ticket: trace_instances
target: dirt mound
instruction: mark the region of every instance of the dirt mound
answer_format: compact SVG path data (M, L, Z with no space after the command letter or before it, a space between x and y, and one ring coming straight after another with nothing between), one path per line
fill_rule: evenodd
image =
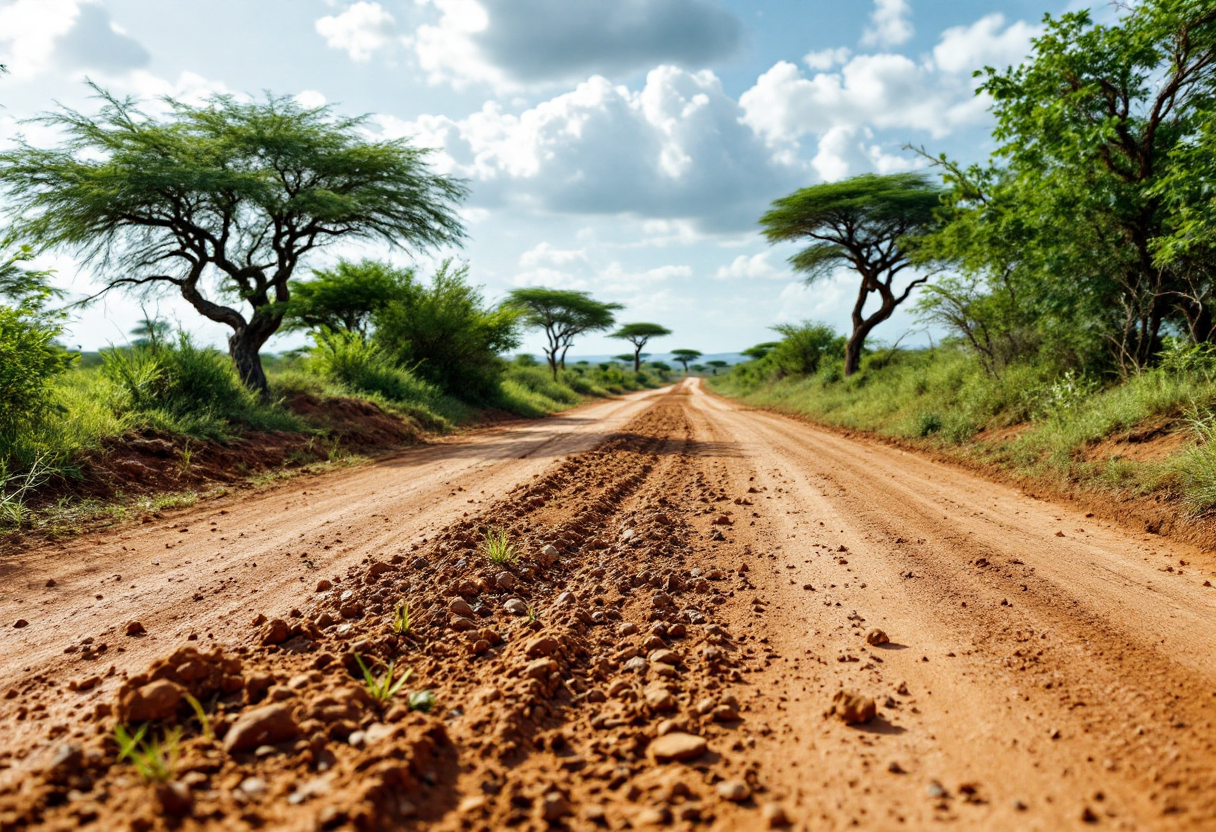
M383 410L374 403L362 399L340 398L319 399L309 394L297 393L286 399L285 404L290 411L321 429L329 441L336 441L343 449L354 452L373 452L414 443L420 439L421 431L416 425Z
M757 808L739 795L765 791L755 764L738 756L739 697L731 692L753 661L715 614L729 592L721 568L689 567L694 540L709 533L701 502L715 496L695 475L680 408L659 405L595 450L570 458L477 515L460 519L423 546L373 559L333 581L322 581L312 599L279 619L257 618L233 657L182 649L124 683L113 705L98 716L96 736L67 744L72 765L48 763L18 789L0 796L0 829L85 822L149 829L179 822L222 828L323 826L391 830L410 823L440 824L432 828L543 826L579 817L592 824L622 810L643 824L650 818L704 821ZM142 785L113 739L114 726L143 719L155 737L172 725L183 731L175 782L186 784L185 797ZM492 564L479 549L488 529L504 530L521 555ZM374 676L411 674L399 692L380 701L364 680L364 666ZM625 784L634 797L628 807L606 805ZM390 626L398 609L408 612L408 632ZM87 783L106 800L72 798ZM193 715L186 693L208 710L205 720Z

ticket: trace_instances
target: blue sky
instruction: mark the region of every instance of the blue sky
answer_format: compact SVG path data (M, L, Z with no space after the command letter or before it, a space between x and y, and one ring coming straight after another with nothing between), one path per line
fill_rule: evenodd
M214 92L290 94L309 104L329 103L345 114L369 113L372 137L406 137L433 150L435 167L468 180L472 194L463 210L471 241L459 252L402 253L370 248L330 248L307 265L321 267L341 256L390 258L428 273L442 255L467 259L473 279L495 300L517 285L577 288L626 305L621 321L656 321L676 332L652 348L659 353L679 346L724 353L770 339L772 325L814 318L844 329L855 290L848 272L808 288L784 264L793 247L771 248L758 236L756 220L772 200L800 187L867 172L911 169L919 164L902 146L919 144L969 161L990 151L988 104L973 94L975 68L1021 62L1042 18L1080 5L1062 0L882 0L846 2L818 0L366 0L0 0L0 59L12 72L0 80L0 145L21 132L33 143L53 142L55 137L24 120L59 103L88 110L86 76L118 94L154 99L165 94L197 101ZM91 349L124 341L141 311L135 300L114 295L75 318L67 342ZM227 332L203 320L179 299L164 297L149 307L217 345ZM73 294L89 292L92 277L63 252L43 257ZM875 333L890 343L919 325L901 313ZM621 343L591 336L575 345L579 354L616 353ZM300 344L299 336L271 341L271 351ZM537 352L540 341L530 337L523 348Z

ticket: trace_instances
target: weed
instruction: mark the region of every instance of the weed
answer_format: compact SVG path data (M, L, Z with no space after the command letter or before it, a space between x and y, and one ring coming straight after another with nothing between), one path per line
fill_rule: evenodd
M485 533L480 549L482 554L492 563L498 565L511 564L517 562L520 556L517 547L510 540L506 530L499 528L490 528Z
M411 622L408 601L402 600L394 609L393 621L392 626L395 633L402 635L408 635L411 631Z
M9 474L7 462L0 458L0 523L19 527L26 518L25 500L28 493L32 492L46 482L51 474L44 457L38 456L26 472L19 474Z
M202 733L205 739L209 741L215 739L210 720L199 700L189 693L185 693L185 698L193 710L199 722Z
M412 675L412 670L408 670L398 678L394 679L394 662L390 661L387 665L385 673L377 677L367 666L358 654L354 654L359 667L362 673L366 689L375 702L382 704L391 701L402 689Z
M171 781L175 775L180 752L181 727L166 729L161 739L146 737L149 725L143 724L132 734L122 725L116 725L114 735L119 748L119 760L129 759L139 773L146 781L161 783Z
M539 613L531 604L526 606L525 617L528 623L539 621Z
M181 456L179 464L179 476L183 477L189 475L191 468L191 463L193 454L193 450L191 447L189 438L188 438L181 452Z

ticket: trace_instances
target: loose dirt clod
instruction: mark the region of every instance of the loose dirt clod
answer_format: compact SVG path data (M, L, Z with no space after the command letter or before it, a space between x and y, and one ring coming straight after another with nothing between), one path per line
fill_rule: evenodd
M647 749L647 753L655 762L688 761L696 758L707 752L707 744L705 740L698 736L682 732L673 731L651 741Z
M867 632L865 639L867 643L872 646L878 646L890 643L888 635L882 629L874 628Z
M833 696L832 705L826 715L835 716L847 724L856 724L869 722L876 716L876 704L873 698L850 691L841 689Z

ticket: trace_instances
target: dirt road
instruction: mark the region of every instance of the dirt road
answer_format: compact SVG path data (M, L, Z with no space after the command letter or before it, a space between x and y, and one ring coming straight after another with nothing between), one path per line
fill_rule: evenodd
M493 430L409 452L371 467L197 508L145 526L9 556L0 561L0 726L0 828L381 828L491 829L517 828L923 829L1216 829L1216 595L1214 555L1123 529L891 447L853 440L713 397L692 381L532 424ZM144 786L109 741L115 721L141 716L187 728L173 788ZM352 654L413 669L410 688L433 690L438 704L426 715L400 701L377 704L359 684ZM168 682L205 702L214 739L176 698L160 714L147 711L148 686ZM852 725L825 714L842 688L877 702L875 717ZM505 529L522 551L518 562L491 565L478 550L484 532ZM277 708L278 729L246 745L247 722ZM410 634L394 635L388 624L402 599L410 604ZM138 621L147 635L126 636L129 621ZM866 644L875 627L890 643Z

